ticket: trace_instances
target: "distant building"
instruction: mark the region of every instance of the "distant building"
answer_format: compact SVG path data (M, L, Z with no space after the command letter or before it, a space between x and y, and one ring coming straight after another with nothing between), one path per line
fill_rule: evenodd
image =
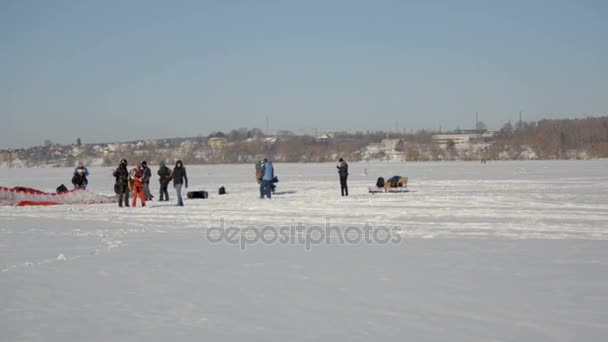
M448 133L436 134L432 135L432 142L438 144L441 148L445 148L451 143L453 143L455 147L467 147L471 145L471 144L483 142L483 136L481 132L477 131L473 131L469 132L465 131Z
M18 153L12 150L3 150L1 151L0 152L0 162L5 163L11 162L16 159L18 159Z
M319 143L325 143L329 142L332 138L333 137L329 134L325 133L326 134L321 134L315 137L315 141Z
M383 148L387 160L395 161L399 161L403 159L403 152L399 150L401 150L404 143L403 139L383 139L381 142L381 148Z
M498 133L497 131L493 131L487 130L482 133L482 137L486 142L494 140L496 136Z
M213 137L208 139L208 145L211 149L218 150L224 149L227 143L227 139L223 137Z
M372 143L366 146L362 151L362 158L367 160L372 159L379 159L385 160L398 161L403 160L403 153L400 148L405 142L401 139L384 139L379 143Z
M263 139L264 143L269 144L274 144L278 142L278 138L276 137L266 137Z
M377 153L383 152L383 150L380 143L369 143L364 149L364 155L368 155L379 154Z

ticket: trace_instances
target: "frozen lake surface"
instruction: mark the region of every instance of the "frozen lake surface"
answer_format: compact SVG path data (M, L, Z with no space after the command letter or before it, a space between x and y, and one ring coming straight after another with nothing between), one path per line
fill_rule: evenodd
M161 341L312 340L515 341L603 341L608 332L608 160L590 161L471 162L429 163L350 163L350 198L341 198L335 164L275 164L280 181L273 200L260 200L252 165L188 166L190 189L210 190L210 199L186 201L186 207L152 201L147 208L118 208L115 204L21 208L0 206L0 341ZM307 233L289 231L290 243L264 243L251 237L254 228L295 226L324 227L327 221L340 232L352 227L389 228L398 233L399 243L341 244L337 237L307 246L296 241ZM0 186L28 186L52 192L60 183L69 184L71 169L42 168L36 169L0 169ZM367 190L379 176L387 178L394 175L409 176L411 193L368 195ZM111 195L113 182L112 168L91 168L90 191ZM249 232L237 243L207 241L209 231L219 227L220 223ZM216 195L220 185L227 187L228 196ZM155 177L151 187L156 194L158 185ZM245 251L239 247L242 240L248 241Z

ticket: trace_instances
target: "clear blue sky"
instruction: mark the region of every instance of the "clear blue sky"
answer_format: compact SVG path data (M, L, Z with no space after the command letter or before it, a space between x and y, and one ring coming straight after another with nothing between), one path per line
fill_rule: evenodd
M271 130L315 128L322 130L357 130L393 128L398 120L400 129L473 127L476 113L492 128L497 128L523 111L526 119L606 115L608 111L608 1L278 1L86 1L0 0L0 148L40 145L46 139L67 144L80 136L86 143L156 137L190 136L241 127L265 127L265 117L269 116Z

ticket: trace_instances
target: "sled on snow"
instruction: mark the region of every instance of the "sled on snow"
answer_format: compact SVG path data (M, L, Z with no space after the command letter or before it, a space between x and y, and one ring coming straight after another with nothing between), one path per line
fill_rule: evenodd
M375 194L376 193L402 193L409 192L409 189L407 187L408 181L408 177L394 176L386 180L382 177L378 178L375 186L369 187L369 193Z

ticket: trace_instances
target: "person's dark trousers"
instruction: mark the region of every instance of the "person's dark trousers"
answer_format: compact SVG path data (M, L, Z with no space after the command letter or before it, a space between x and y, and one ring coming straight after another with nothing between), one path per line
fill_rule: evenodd
M129 207L129 194L128 185L123 184L123 185L120 186L120 190L118 198L118 203L119 207L123 207L123 202L125 207Z
M341 192L342 196L348 196L347 176L340 176L340 178Z
M271 191L272 181L268 180L263 180L260 186L260 198L264 198L264 196L267 196L270 200L271 196Z
M146 201L151 201L152 199L152 194L151 194L149 186L149 182L145 182L144 184L143 182L143 190L145 195Z
M160 182L160 201L169 201L169 199L168 186L169 182Z

